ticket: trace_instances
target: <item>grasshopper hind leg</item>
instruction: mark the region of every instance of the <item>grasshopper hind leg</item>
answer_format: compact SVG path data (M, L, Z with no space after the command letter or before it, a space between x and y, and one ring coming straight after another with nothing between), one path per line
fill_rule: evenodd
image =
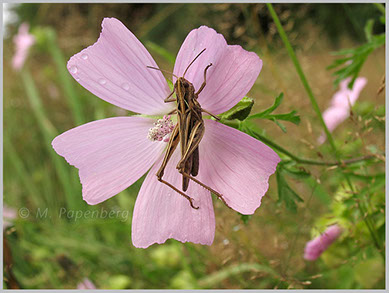
M195 209L199 209L199 207L196 207L193 203L193 198L189 197L189 196L182 192L178 189L168 182L159 177L158 176L158 181L165 184L178 193L184 197L189 201L192 208Z
M192 208L197 209L200 207L196 207L193 203L193 198L190 197L183 192L179 190L171 184L168 182L162 179L166 166L177 146L179 141L179 135L178 126L176 126L171 134L171 136L169 142L169 146L165 154L165 156L161 166L156 175L158 179L158 181L168 186L175 191L184 197L189 201Z
M183 175L183 176L188 178L189 179L190 179L201 186L209 191L218 197L228 208L232 209L227 203L222 195L218 192L200 181L192 176L186 173L185 173L181 170L178 171Z

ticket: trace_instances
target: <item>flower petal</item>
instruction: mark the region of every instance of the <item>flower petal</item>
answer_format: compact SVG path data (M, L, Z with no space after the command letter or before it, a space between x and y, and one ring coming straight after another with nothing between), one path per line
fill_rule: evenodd
M336 127L348 118L350 114L350 109L358 99L360 93L367 83L367 79L363 77L358 77L355 81L352 89L351 90L347 87L351 80L351 78L347 78L340 83L340 88L334 95L331 101L330 107L326 109L323 113L323 118L325 123L327 127L330 132L334 131ZM327 137L325 133L322 133L318 139L318 144L321 144L325 142Z
M331 132L341 123L348 118L349 114L349 110L347 108L339 107L331 107L329 108L323 112L323 118L330 132Z
M69 164L73 165L79 169L80 180L83 186L82 191L84 200L89 204L93 205L106 200L130 186L144 174L161 154L167 143L159 142L153 142L147 139L148 129L153 126L153 120L140 117L115 117L96 121L88 123L70 130L58 136L53 140L52 145L56 152L65 158Z
M323 112L323 119L327 127L330 132L334 131L336 127L348 118L350 113L348 107L338 106L331 106ZM319 145L323 144L326 141L327 137L325 133L323 132L317 140Z
M170 111L172 106L163 102L170 92L169 88L165 79L160 71L147 68L146 66L158 67L154 60L139 40L118 20L114 18L104 18L102 25L102 31L98 40L95 44L83 50L79 53L73 56L68 62L67 68L71 74L81 85L100 98L110 103L133 112L152 115L166 113Z
M276 153L270 148L261 142L244 133L212 120L205 120L205 134L199 147L200 155L200 171L198 177L201 181L220 193L221 193L228 205L235 210L243 214L253 214L256 209L260 206L262 197L266 192L268 188L268 182L270 175L274 173L277 165L280 159Z
M194 205L200 208L196 210L191 207L189 201L166 185L157 180L156 174L162 162L162 157L151 169L142 185L135 204L132 227L132 241L135 247L145 248L155 243L159 244L164 243L167 239L172 238L182 242L188 242L199 243L205 245L211 245L214 238L215 226L215 222L211 193L193 182L190 183L186 194L194 198ZM182 182L182 177L176 169L180 154L177 148L167 166L163 178L165 180L181 190Z
M351 91L348 87L349 82L350 84L351 78L348 78L342 81L340 85L340 89L335 93L331 101L331 107L335 106L336 107L343 107L348 110L350 107L350 105L353 106L359 97L360 93L365 86L367 82L367 79L363 77L358 77L355 81Z
M22 23L19 28L18 33L18 34L14 36L13 40L16 48L15 49L15 53L12 59L12 67L16 70L20 70L23 66L28 55L28 52L30 48L35 42L35 38L33 35L29 34L29 24L27 23Z
M342 232L342 228L339 226L335 224L327 228L325 232L323 234L308 242L307 243L304 252L304 259L311 261L315 260L339 237Z
M249 91L260 73L262 66L262 60L255 53L244 50L241 46L235 45L227 45L223 36L212 29L202 25L201 27L190 32L181 47L177 57L174 69L174 73L178 76L182 76L186 68L199 52L206 48L206 50L200 56L191 66L185 76L192 83L197 91L199 89L204 80L204 70L211 62L212 65L207 72L206 85L204 89L199 95L199 102L203 108L215 114L219 114L224 112L232 107L240 101Z

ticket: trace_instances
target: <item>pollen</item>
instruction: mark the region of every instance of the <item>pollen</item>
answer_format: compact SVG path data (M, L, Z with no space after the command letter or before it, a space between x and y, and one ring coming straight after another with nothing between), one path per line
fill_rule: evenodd
M154 127L150 128L147 137L152 141L161 141L168 142L169 140L169 134L173 131L174 127L173 122L170 115L166 116L166 114L162 119L158 119L157 122L154 123Z

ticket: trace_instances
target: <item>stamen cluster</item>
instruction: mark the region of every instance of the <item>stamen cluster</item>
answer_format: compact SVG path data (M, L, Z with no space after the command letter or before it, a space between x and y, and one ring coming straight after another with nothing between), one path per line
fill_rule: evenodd
M170 118L172 117L169 115L165 115L162 119L158 119L154 124L155 126L149 129L148 135L148 139L152 141L161 141L168 142L169 139L168 135L172 132L174 128L173 122Z

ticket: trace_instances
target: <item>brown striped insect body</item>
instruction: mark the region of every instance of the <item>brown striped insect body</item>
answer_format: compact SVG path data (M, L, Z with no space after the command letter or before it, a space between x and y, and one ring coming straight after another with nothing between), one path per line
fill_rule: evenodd
M185 79L186 72L193 63L205 50L204 48L193 60L186 69L182 77L177 77L172 93L163 101L167 103L176 101L177 105L176 109L172 113L177 113L177 123L172 132L169 140L167 149L161 166L156 175L159 181L167 185L181 195L188 199L192 208L198 209L193 203L193 199L184 193L188 188L190 180L191 180L202 186L216 195L226 204L221 194L195 178L198 174L199 170L199 145L204 135L205 129L202 114L204 112L219 120L217 116L202 108L198 101L198 96L206 85L206 76L207 70L212 66L212 62L204 70L204 81L197 92L192 83ZM181 158L176 167L180 174L182 174L182 191L163 179L164 171L166 166L177 147L180 142L181 154ZM175 92L177 97L172 97ZM158 68L148 67L154 69Z

